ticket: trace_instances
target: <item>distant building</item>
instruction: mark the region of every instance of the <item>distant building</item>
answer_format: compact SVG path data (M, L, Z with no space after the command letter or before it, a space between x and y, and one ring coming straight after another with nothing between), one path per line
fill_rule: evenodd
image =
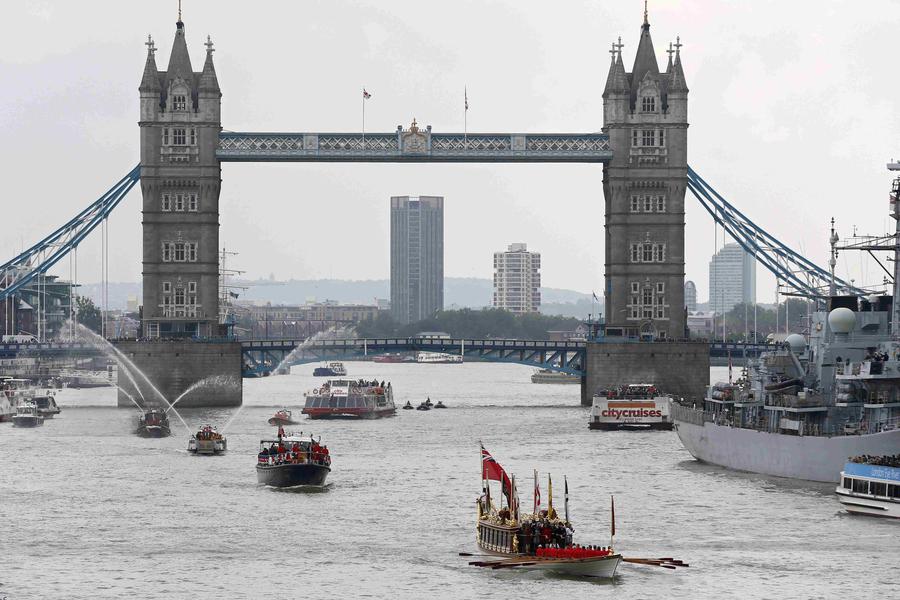
M690 337L695 338L701 338L710 339L714 337L715 317L714 313L696 313L687 315L687 325L690 332Z
M391 312L394 319L403 324L419 321L432 316L443 308L444 299L443 246L443 197L423 196L415 197L402 196L391 198Z
M256 304L245 307L247 311L243 327L248 328L250 337L267 338L304 338L332 328L348 327L364 321L374 319L379 314L379 308L375 305L339 304L331 302L300 305L284 305Z
M0 303L0 335L32 334L42 341L56 337L71 316L71 303L74 285L69 281L60 279L53 275L38 275L29 283L10 296L6 302ZM7 280L10 286L15 282L11 279L0 279L0 289L5 288Z
M492 306L519 314L539 311L541 302L540 252L528 252L526 243L513 243L508 246L507 251L494 252L493 299Z
M697 291L695 283L689 280L684 283L684 297L685 307L689 314L697 311Z
M738 304L744 303L749 304L755 302L755 286L756 264L753 256L743 250L738 243L728 243L711 258L709 270L710 308L714 313L721 314L727 313Z

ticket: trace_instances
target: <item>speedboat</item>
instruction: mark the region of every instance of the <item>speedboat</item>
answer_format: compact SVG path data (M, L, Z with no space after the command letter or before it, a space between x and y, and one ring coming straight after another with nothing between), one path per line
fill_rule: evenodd
M433 404L429 397L428 397L425 402L426 405L430 407L433 407Z
M205 425L195 434L191 436L188 446L188 451L195 454L213 455L224 453L227 449L227 439L213 427L209 425Z
M268 419L269 425L276 426L282 426L297 423L292 418L292 414L290 410L282 409L277 411L274 416Z
M412 406L409 400L402 408L405 410L413 410L415 407Z
M443 402L439 400L433 407L433 408L438 409L443 409L447 408L443 403Z
M431 410L431 406L426 402L422 402L417 408L416 406L416 410L422 411L426 411Z
M140 418L136 432L139 436L154 438L168 437L171 433L170 427L167 415L165 411L158 409L150 409Z
M45 395L35 395L34 400L38 414L46 419L51 418L55 415L60 413L61 410L55 401L54 395L52 391L48 391Z
M292 434L285 434L281 426L275 439L261 439L256 468L258 483L279 488L286 488L302 486L323 487L331 468L331 458L327 447L320 444L321 438L314 440L312 436L308 438Z
M35 427L43 425L44 419L37 411L36 406L29 401L18 406L16 414L12 418L13 426L18 427Z

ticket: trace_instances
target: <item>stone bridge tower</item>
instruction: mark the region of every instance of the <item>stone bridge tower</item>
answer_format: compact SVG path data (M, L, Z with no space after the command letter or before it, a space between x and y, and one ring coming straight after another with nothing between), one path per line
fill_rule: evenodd
M221 94L212 58L213 47L208 37L205 63L201 72L193 72L185 37L185 27L179 15L171 53L166 71L157 71L154 44L148 39L148 52L140 88L141 185L143 196L143 336L152 338L207 337L219 335L218 294L218 256L220 164L216 157L221 121Z
M608 335L641 335L643 339L684 338L686 322L684 302L684 200L687 177L687 88L680 58L680 40L669 48L669 61L665 72L660 72L651 39L646 11L633 67L630 73L624 70L621 42L613 44L611 64L604 92L604 131L609 134L615 158L604 167L605 227L605 318Z

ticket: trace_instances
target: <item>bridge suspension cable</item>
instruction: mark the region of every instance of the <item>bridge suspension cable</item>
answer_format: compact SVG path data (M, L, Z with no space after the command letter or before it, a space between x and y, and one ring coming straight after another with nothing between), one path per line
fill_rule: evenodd
M77 248L78 244L99 225L103 222L140 179L140 166L138 165L115 184L98 199L64 225L17 256L0 266L0 302L4 301L41 274L45 273L71 251Z
M727 233L762 265L775 275L776 279L801 295L816 298L828 296L831 279L831 274L778 240L751 220L726 200L694 170L688 166L688 188L717 223L721 225ZM868 292L839 278L835 278L836 294L863 295Z

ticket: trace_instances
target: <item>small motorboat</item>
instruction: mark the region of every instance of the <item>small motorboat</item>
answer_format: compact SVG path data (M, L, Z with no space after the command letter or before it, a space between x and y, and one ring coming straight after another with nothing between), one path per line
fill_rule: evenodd
M282 426L292 424L296 424L296 421L292 420L292 412L286 409L282 409L277 411L274 416L268 419L268 423L273 426Z
M18 406L16 414L12 417L13 427L35 427L43 425L44 419L38 412L36 407L32 402L27 402Z
M415 407L414 408L408 400L407 402L402 408L402 409L407 410L413 410Z
M430 407L433 407L433 404L429 396L424 403Z
M34 400L38 414L46 419L52 418L55 415L60 413L61 411L55 400L54 394L52 391L48 391L45 395L35 395Z
M431 410L432 406L430 405L426 402L422 402L417 408L416 406L416 410L422 411L426 411Z
M438 401L433 407L433 408L438 409L443 409L447 408L446 405L444 405L442 401Z
M227 449L227 438L218 432L216 428L209 425L205 425L195 434L191 436L188 446L188 451L195 454L214 455L224 453Z
M168 437L171 433L170 426L166 412L159 409L150 409L140 418L136 432L140 437L157 438Z
M323 487L331 468L331 459L327 446L320 445L321 437L317 440L286 433L279 427L277 439L261 439L256 468L258 483L279 488L287 488L303 486Z

